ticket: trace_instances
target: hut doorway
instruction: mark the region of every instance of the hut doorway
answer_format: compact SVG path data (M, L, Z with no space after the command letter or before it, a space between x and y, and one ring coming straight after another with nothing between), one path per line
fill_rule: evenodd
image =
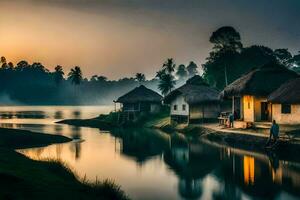
M242 115L241 104L241 98L239 97L233 97L232 100L232 112L234 116L235 121L236 120L240 120Z
M270 117L269 115L270 115L268 103L266 102L261 102L261 121L269 121Z

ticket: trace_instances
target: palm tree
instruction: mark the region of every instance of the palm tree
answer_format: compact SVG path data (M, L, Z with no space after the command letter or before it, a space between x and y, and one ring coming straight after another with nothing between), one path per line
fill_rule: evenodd
M140 73L136 73L135 78L137 82L138 80L139 84L140 85L142 85L140 84L146 80L145 74Z
M64 74L62 66L58 65L55 67L54 77L55 81L55 82L57 86L63 81L64 77L63 78Z
M161 69L163 70L160 70L156 72L156 76L155 77L159 79L161 79L162 76L166 74L165 71L166 70Z
M0 59L0 63L3 65L1 67L5 69L6 67L7 69L7 61L5 57L3 55Z
M172 74L175 70L176 65L173 58L168 58L166 62L163 64L162 69L166 72L170 74Z
M159 90L161 91L164 96L165 96L175 87L176 81L174 80L174 76L170 74L164 74L160 79L158 86Z
M83 79L82 75L82 71L81 71L80 67L76 66L75 67L71 69L68 75L68 77L71 81L71 83L75 85L75 86L80 84Z

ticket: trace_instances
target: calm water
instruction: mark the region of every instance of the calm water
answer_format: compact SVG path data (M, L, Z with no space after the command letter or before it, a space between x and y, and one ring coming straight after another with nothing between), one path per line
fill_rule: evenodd
M119 130L111 133L91 128L78 128L66 125L57 124L53 122L67 118L86 118L95 117L101 113L108 113L114 107L38 107L0 107L1 126L5 127L23 129L47 133L63 135L77 139L73 142L40 148L27 149L18 151L34 159L56 158L64 161L68 164L81 176L85 176L91 180L100 179L113 179L133 199L145 200L150 199L258 199L296 199L300 192L300 163L280 160L274 155L266 155L220 146L204 141L198 142L179 134L169 135L159 131L151 130Z

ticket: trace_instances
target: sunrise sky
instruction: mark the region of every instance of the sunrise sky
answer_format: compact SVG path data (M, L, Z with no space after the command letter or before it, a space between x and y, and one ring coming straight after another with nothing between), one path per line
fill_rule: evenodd
M85 76L98 75L104 75L112 79L128 76L132 76L137 72L145 73L150 79L161 65L166 58L173 57L177 64L187 64L191 59L200 66L208 55L212 45L208 41L211 32L224 25L230 25L236 28L241 34L244 45L259 44L268 46L272 48L287 48L294 53L300 50L300 0L294 0L167 0L19 0L0 0L0 55L15 63L20 60L36 61L41 62L51 70L58 64L62 65L66 71L76 65L81 66Z

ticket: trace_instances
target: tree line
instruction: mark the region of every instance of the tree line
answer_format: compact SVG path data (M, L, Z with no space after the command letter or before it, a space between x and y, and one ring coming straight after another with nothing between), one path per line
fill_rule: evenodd
M20 61L15 65L7 60L4 56L1 57L0 80L0 103L3 102L3 95L13 103L36 104L48 105L51 104L106 104L133 88L142 84L154 90L158 90L164 95L166 95L175 88L185 83L187 79L197 74L202 70L202 76L207 83L221 90L227 85L255 67L259 67L270 62L278 62L295 71L300 72L300 52L294 56L286 48L282 48L273 50L271 48L259 45L253 45L248 47L244 47L240 34L232 27L226 26L218 29L212 33L209 39L213 46L204 64L198 67L196 63L192 61L186 65L182 64L176 64L174 58L168 58L162 63L161 67L156 73L155 77L149 79L142 73L138 73L133 77L125 77L118 80L110 80L106 77L101 75L95 75L88 79L84 77L80 66L73 67L68 73L65 73L63 67L59 65L55 67L54 71L50 71L40 63L36 62L31 64L26 61Z

